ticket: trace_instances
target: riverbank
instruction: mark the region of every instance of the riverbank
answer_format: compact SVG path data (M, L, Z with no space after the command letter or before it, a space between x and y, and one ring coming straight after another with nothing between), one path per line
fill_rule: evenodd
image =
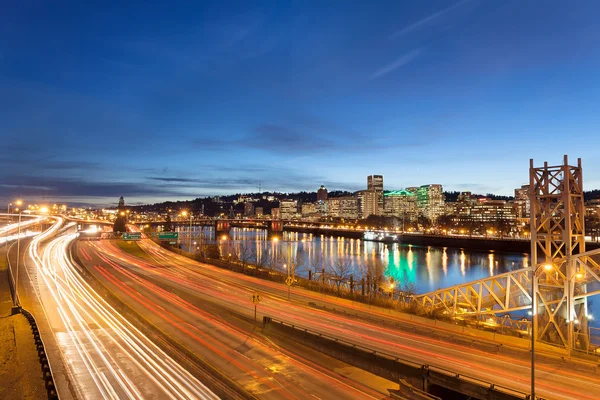
M530 240L526 239L495 238L483 237L456 236L444 235L431 235L404 233L397 233L397 238L393 243L407 244L421 246L431 246L483 251L496 251L518 253L530 254L531 248ZM294 232L311 234L315 236L338 237L363 240L364 232L344 229L328 229L308 227L292 227L286 226L283 231L290 232ZM586 242L586 250L592 250L600 248L600 242ZM387 243L387 241L377 241L373 241Z

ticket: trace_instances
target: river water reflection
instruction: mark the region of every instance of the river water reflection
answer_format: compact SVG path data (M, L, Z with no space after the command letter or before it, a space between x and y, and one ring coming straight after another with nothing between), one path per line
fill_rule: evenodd
M355 279L359 279L366 264L379 262L383 265L386 275L392 277L399 283L406 279L415 284L418 292L423 293L529 266L529 256L522 253L512 253L426 246L416 246L405 244L388 244L365 241L357 239L337 238L290 232L285 232L279 241L268 240L266 231L246 228L232 228L228 239L216 238L223 258L245 252L252 263L261 258L264 266L272 266L283 271L291 258L300 265L297 269L297 275L307 276L309 268L316 270L323 268L327 271L340 259L348 260L354 273ZM195 248L200 246L202 234L201 227L193 227ZM204 243L215 243L211 227L203 230ZM182 235L188 229L181 227L182 244L186 247L188 242Z

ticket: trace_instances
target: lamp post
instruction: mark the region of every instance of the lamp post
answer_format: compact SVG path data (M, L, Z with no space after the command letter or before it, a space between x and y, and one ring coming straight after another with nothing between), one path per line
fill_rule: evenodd
M192 251L192 223L193 215L190 211L189 214L189 225L188 244L188 248L191 253ZM188 213L188 211L182 211L181 215L185 217Z
M553 264L541 264L536 267L533 272L532 277L532 310L531 333L531 400L535 400L536 397L535 392L535 347L536 335L535 331L537 310L536 291L537 282L536 281L538 271L542 266L547 272L553 269Z
M8 203L7 212L7 225L10 225L11 220L10 219L10 207L14 204L12 203ZM5 245L6 251L7 258L8 257L8 230L5 234L6 239L7 239L5 242L6 246Z
M19 212L18 225L17 248L17 259L15 277L15 288L14 286L15 293L14 306L19 308L18 291L18 277L19 273L20 253L20 240L21 228L22 204L23 204L21 200L19 200L14 203L20 207L17 209Z
M289 262L283 264L284 269L286 269L287 275L285 282L288 288L287 292L288 296L288 301L290 301L291 287L294 282L294 277L293 279L294 271L294 262L291 256L291 240L287 239L284 239L285 243L286 243L288 255L287 260ZM272 239L275 244L280 240L276 237Z

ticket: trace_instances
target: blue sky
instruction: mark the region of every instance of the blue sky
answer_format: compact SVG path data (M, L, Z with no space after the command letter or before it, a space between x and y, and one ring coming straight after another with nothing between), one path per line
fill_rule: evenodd
M367 174L384 174L386 190L429 183L442 183L446 189L507 194L528 180L529 159L559 164L563 154L583 158L585 188L600 188L600 141L597 137L600 118L600 30L596 22L600 4L594 1L314 1L256 2L125 2L63 2L25 1L5 3L0 14L0 202L22 196L33 201L70 201L97 204L115 203L121 194L131 203L194 198L198 196L256 191L260 180L265 191L315 190L323 183L330 189L358 190L365 187Z

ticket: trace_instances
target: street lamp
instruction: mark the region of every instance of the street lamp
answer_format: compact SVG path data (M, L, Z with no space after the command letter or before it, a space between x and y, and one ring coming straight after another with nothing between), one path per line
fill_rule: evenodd
M14 289L15 293L14 306L19 308L18 293L18 276L19 272L20 254L20 247L21 227L21 223L22 209L21 207L23 203L21 200L18 200L14 203L19 206L18 210L19 212L18 225L17 248L17 259L15 277L15 285Z
M531 336L531 400L535 400L536 397L535 392L535 342L536 338L535 333L535 323L537 312L536 307L536 303L535 282L537 275L538 271L542 266L546 271L550 271L553 269L553 265L549 263L545 263L537 266L533 272L532 277L532 288L531 292L532 306Z
M293 275L294 273L293 268L294 270L294 263L291 256L291 241L287 239L284 239L287 247L288 253L288 263L283 263L283 267L287 272L287 277L285 282L288 287L288 301L290 301L290 297L291 287L294 281ZM276 243L279 241L279 237L274 237L272 242Z
M191 212L189 212L189 230L188 244L188 248L192 253L192 243L191 245L192 239L192 220L193 216ZM181 215L185 217L188 213L187 211L182 211Z

